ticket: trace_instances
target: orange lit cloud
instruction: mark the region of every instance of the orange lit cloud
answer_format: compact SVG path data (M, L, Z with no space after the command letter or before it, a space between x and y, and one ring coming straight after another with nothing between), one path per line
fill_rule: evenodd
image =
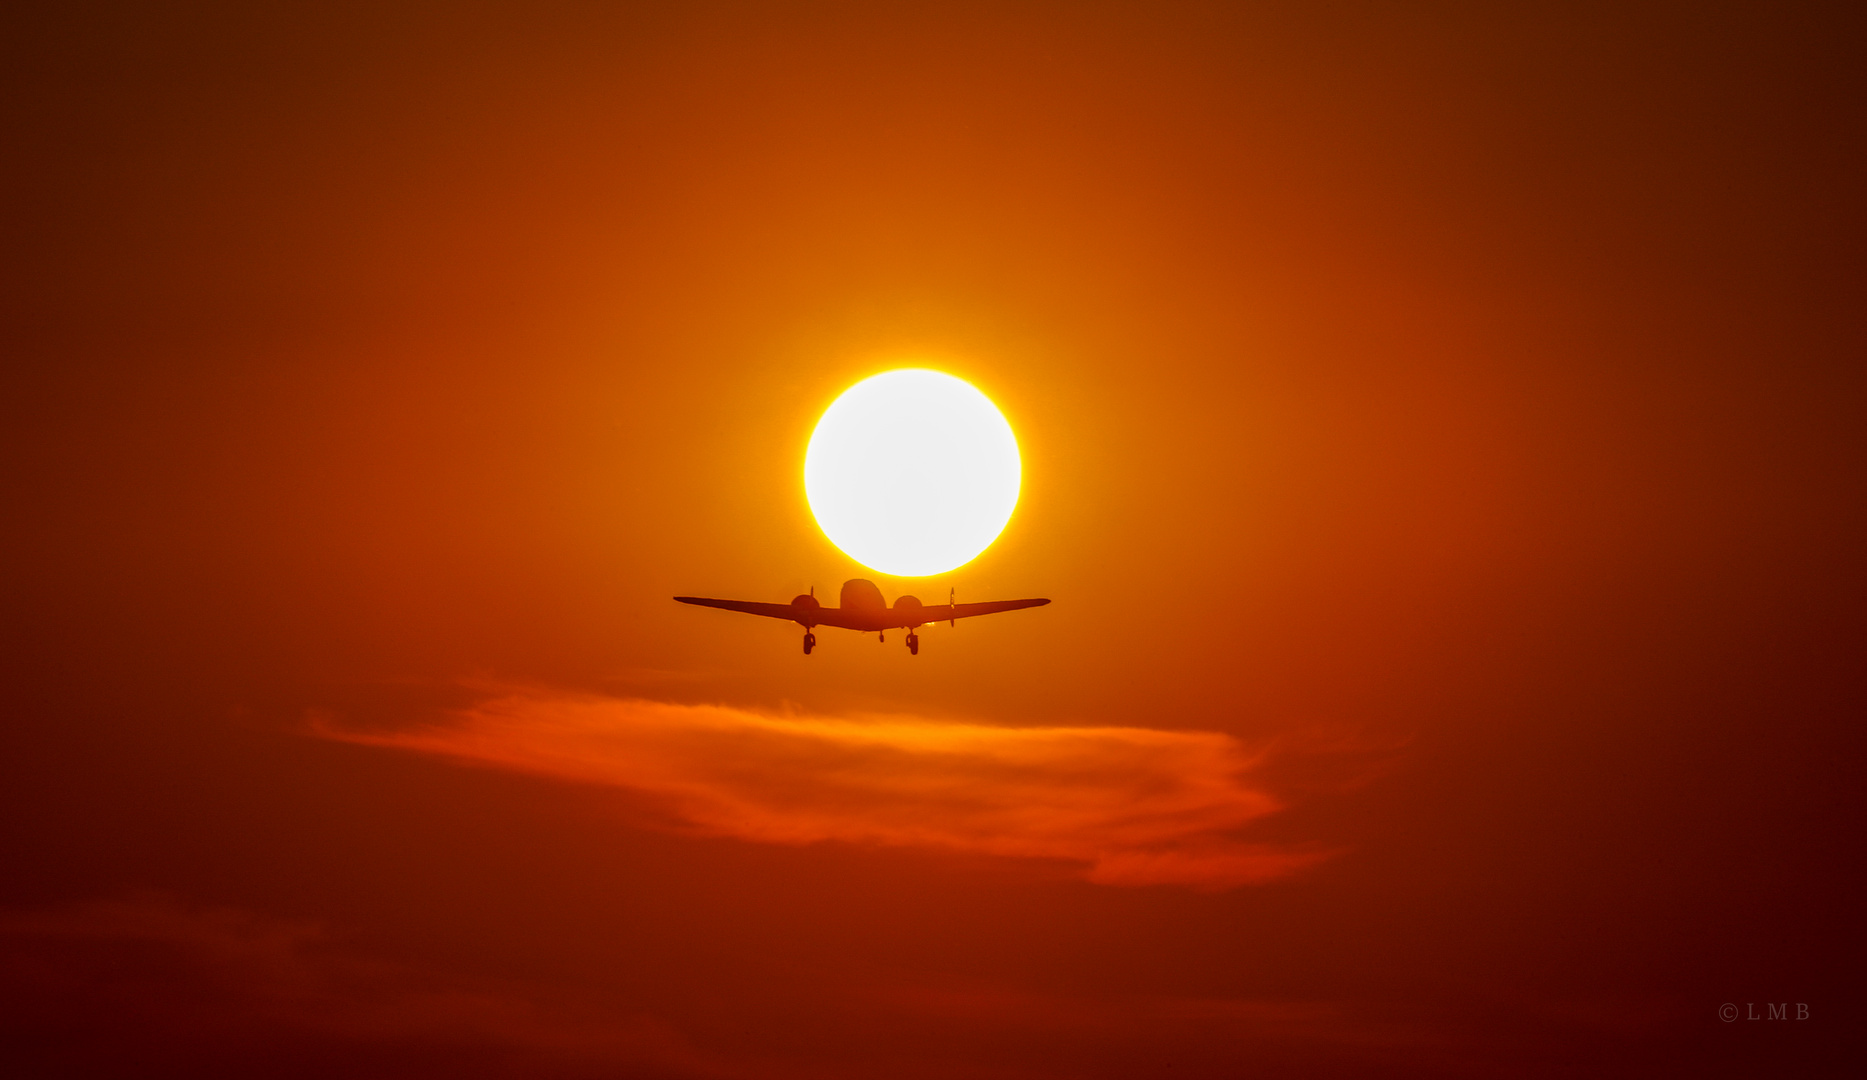
M770 715L739 708L533 691L507 691L418 729L385 732L348 729L320 717L317 732L344 741L414 750L537 775L624 789L644 798L686 829L761 842L800 844L825 841L925 847L1076 862L1090 881L1121 885L1172 884L1225 889L1286 875L1324 857L1242 840L1237 830L1280 809L1278 800L1247 781L1261 759L1227 734L1126 727L1003 727L896 716L853 718Z

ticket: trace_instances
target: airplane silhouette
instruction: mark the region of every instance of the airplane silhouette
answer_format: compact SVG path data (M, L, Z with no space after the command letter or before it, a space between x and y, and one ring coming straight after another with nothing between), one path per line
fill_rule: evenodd
M886 628L907 628L906 644L911 655L918 655L919 637L913 630L926 623L945 621L1045 605L1049 599L1026 599L959 604L938 605L924 605L910 594L899 597L890 609L877 586L866 579L852 579L842 585L839 608L823 608L813 592L795 597L789 604L780 604L680 596L673 597L678 602L794 621L804 626L803 652L810 655L816 643L814 628L821 625L875 633L884 641Z

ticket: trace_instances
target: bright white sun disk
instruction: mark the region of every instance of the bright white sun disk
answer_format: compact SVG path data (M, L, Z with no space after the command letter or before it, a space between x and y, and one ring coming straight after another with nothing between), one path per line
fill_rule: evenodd
M807 501L827 537L841 550L869 568L895 576L926 576L947 572L970 561L991 544L1009 521L1020 492L1021 462L1015 437L1003 415L985 395L961 379L927 369L900 369L873 376L849 388L822 415L811 438L804 462Z

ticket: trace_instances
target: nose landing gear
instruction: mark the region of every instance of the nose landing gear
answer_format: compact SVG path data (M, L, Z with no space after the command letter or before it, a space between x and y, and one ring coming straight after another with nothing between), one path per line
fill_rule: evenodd
M919 636L911 631L907 634L906 641L907 646L911 655L918 655L918 651L920 642Z
M816 639L813 633L807 631L803 639L803 651L805 655L810 655L816 643Z

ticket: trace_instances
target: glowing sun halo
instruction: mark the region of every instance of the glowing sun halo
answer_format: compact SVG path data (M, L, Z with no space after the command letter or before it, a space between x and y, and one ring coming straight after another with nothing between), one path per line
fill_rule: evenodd
M839 549L869 568L897 577L940 574L969 562L991 544L1009 521L1020 492L1021 461L1015 436L1002 414L985 395L961 379L929 369L900 369L873 376L849 388L822 414L806 452L804 476L807 499L822 530Z

